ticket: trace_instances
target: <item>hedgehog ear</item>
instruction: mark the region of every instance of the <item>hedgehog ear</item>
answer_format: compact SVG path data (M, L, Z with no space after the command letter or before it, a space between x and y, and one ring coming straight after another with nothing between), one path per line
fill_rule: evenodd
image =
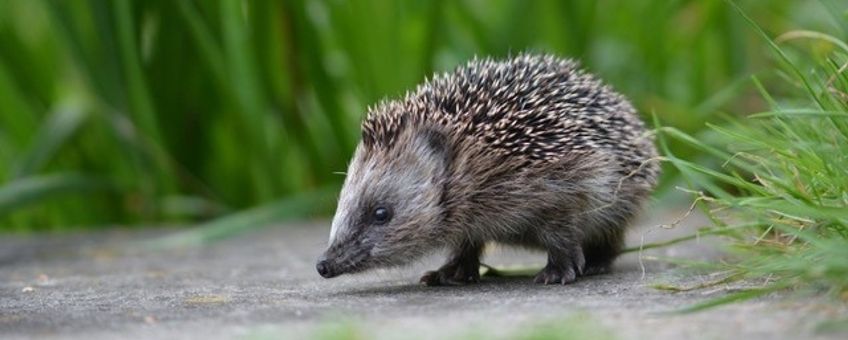
M446 149L446 137L441 132L434 129L428 129L423 131L422 135L426 144L433 152L438 154L443 153Z
M432 128L423 130L420 136L423 140L425 144L432 153L433 155L442 160L445 164L449 164L451 156L451 150L449 146L447 135L440 131Z

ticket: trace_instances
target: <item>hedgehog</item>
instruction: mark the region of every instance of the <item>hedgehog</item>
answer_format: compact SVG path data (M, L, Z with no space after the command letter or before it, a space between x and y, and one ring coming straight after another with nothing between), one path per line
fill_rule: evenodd
M504 60L477 57L453 71L432 77L398 100L386 100L369 109L361 127L362 135L348 168L331 227L329 245L316 264L317 271L325 278L381 267L394 267L446 249L449 256L444 266L424 273L419 282L432 286L480 282L480 260L485 246L495 243L544 250L548 261L533 281L544 284L568 284L583 276L607 272L623 246L626 227L654 188L659 171L653 141L633 106L622 96L570 59L525 53Z

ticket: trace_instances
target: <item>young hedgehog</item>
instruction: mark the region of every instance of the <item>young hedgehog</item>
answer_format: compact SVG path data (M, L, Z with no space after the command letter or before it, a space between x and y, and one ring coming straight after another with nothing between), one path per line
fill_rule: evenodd
M420 282L429 285L451 285L478 282L480 259L484 246L491 242L545 249L548 263L535 277L537 284L571 283L581 276L605 272L623 247L625 227L654 187L659 172L654 145L629 101L580 68L576 62L551 56L524 54L505 61L474 60L448 74L434 77L400 100L384 102L371 110L362 125L362 139L351 161L332 224L328 248L317 264L317 270L325 279L374 267L402 265L440 248L448 248L451 257L440 269L425 273Z

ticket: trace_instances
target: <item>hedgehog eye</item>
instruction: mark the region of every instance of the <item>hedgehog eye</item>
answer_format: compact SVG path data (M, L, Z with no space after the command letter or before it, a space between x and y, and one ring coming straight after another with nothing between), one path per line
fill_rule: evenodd
M374 223L380 225L387 223L391 218L391 215L390 210L384 207L378 207L376 208L375 208L372 214L372 218Z

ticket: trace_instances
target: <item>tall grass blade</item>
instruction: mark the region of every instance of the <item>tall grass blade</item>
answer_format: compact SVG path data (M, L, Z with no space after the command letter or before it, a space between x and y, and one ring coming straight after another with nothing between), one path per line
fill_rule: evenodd
M104 180L76 174L62 173L22 178L9 182L0 187L0 217L22 207L29 205L39 204L59 196L71 194L88 194L98 191L111 190L115 187Z
M42 167L62 146L67 144L69 138L74 135L87 118L87 114L79 108L69 107L56 109L47 119L34 137L32 145L15 167L11 175L13 179L20 178L32 175Z

